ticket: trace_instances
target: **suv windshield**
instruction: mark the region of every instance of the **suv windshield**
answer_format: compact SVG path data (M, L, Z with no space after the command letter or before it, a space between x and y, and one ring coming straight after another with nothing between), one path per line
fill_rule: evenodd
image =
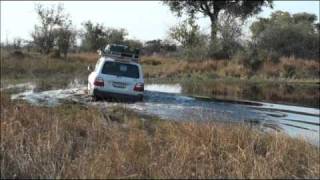
M103 67L102 72L104 74L119 76L127 77L132 78L139 78L139 71L138 66L130 64L126 64L117 62L112 62L106 61Z

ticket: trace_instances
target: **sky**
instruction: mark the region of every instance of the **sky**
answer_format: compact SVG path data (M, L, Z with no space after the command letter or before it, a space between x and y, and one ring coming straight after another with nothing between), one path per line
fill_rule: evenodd
M144 41L155 39L162 39L166 38L169 27L181 21L183 19L177 17L170 11L168 7L157 1L89 1L45 1L41 2L29 1L1 1L1 42L11 41L15 38L22 38L28 40L32 40L30 35L33 30L34 25L38 23L38 19L34 9L35 4L39 3L45 5L51 5L60 3L64 5L65 10L70 16L76 29L81 29L83 21L91 20L92 22L101 23L107 27L120 28L125 28L129 34L128 38L138 39ZM278 10L287 11L291 13L306 12L316 14L319 19L319 11L320 1L274 1L274 9L266 8L256 17L267 17L273 12ZM210 20L207 18L199 18L197 21L203 31L209 32L210 28Z

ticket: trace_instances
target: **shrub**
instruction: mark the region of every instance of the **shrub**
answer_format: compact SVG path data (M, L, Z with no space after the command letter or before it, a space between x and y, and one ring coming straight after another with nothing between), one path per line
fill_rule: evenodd
M296 73L296 68L293 64L285 63L284 65L283 63L283 68L284 76L288 78L292 78Z
M54 51L50 53L49 56L49 57L54 58L61 58L60 51L56 49L54 50L52 50Z
M219 71L221 75L225 76L229 76L233 77L242 78L248 77L250 73L250 71L241 64L236 64L231 62L229 63L228 64L228 65L224 67Z
M184 56L186 60L194 60L194 59L198 60L202 60L206 59L208 51L207 47L204 45L196 45L195 47L185 48L183 51L183 56Z
M246 51L239 51L234 55L232 59L238 62L248 68L254 71L257 71L260 67L262 64L263 60L260 54L260 57L257 50L258 49L248 47Z
M320 76L320 62L318 61L308 61L307 63L308 65L306 67L306 71L308 72L307 76L310 77L314 77L319 78Z
M21 51L20 50L16 50L14 51L9 55L13 58L21 59L25 58L25 54Z
M280 54L279 53L275 51L272 51L268 53L267 57L267 61L274 63L279 63L280 59Z
M272 62L267 62L263 63L263 65L261 69L261 72L260 73L265 75L266 77L270 77L275 78L280 76L280 73L279 66Z
M162 62L158 59L151 57L147 57L149 58L144 58L141 60L141 64L150 65L156 66L161 64Z
M253 35L254 44L255 43L259 49L263 49L269 53L266 55L271 55L272 57L287 56L285 57L294 56L300 58L319 58L319 33L315 30L316 16L315 14L301 13L291 15L290 13L281 11L277 11L272 14L270 18L261 18L257 21L252 24L250 28Z

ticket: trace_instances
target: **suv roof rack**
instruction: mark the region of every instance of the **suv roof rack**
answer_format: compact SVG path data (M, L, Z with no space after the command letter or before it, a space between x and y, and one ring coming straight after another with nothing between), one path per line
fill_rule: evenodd
M139 63L139 59L140 49L131 49L127 46L126 45L114 44L108 44L103 51L103 56L110 57L116 60L123 61L132 61L138 63Z

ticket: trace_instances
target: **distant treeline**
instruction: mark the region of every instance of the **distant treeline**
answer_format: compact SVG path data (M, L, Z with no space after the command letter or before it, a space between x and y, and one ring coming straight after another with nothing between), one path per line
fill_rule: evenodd
M291 14L287 12L279 11L273 12L269 18L259 18L251 24L250 29L251 35L244 38L243 29L246 17L238 12L234 13L230 5L224 7L223 3L218 5L213 2L206 1L196 4L185 2L184 6L176 7L176 5L166 1L163 3L169 6L173 12L183 12L185 7L195 10L202 7L201 3L207 3L208 6L224 8L224 11L217 11L216 19L212 20L211 34L204 33L196 23L196 15L189 13L186 19L180 23L169 28L167 39L156 39L144 42L136 39L129 39L127 30L120 28L113 28L107 27L102 24L96 23L89 21L84 22L81 29L75 29L70 18L64 10L62 5L47 7L40 5L36 5L35 9L38 15L40 21L35 26L34 30L31 35L33 41L24 41L18 38L11 43L1 43L2 47L17 49L25 48L29 51L38 51L44 54L53 54L60 57L62 55L67 56L68 52L93 52L105 47L106 44L116 43L128 45L132 48L141 48L144 55L151 55L156 54L161 55L181 57L183 59L197 60L208 59L223 59L238 60L253 68L257 68L262 61L271 61L275 63L282 57L288 57L293 56L297 58L308 59L319 59L319 35L320 27L315 14L303 13ZM248 7L266 5L262 3L258 4L247 4ZM253 11L256 9L250 9L245 12ZM185 11L189 12L187 8Z

